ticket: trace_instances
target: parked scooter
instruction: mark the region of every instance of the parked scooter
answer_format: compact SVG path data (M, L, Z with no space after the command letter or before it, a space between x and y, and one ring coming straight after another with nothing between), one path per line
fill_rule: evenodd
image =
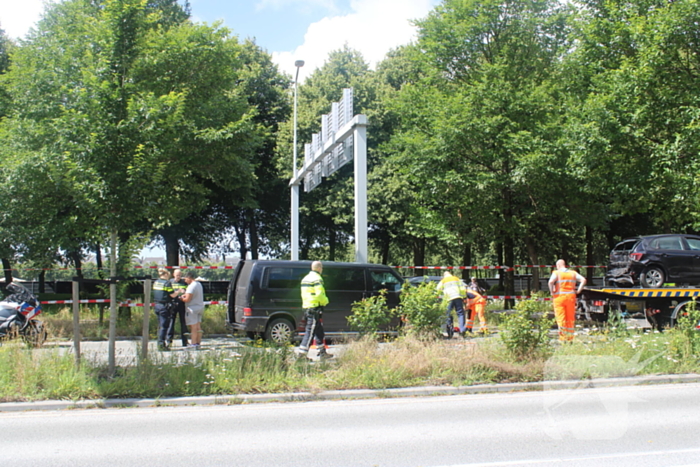
M47 337L47 332L42 322L36 318L42 313L40 303L34 295L23 286L13 282L7 285L6 290L10 294L0 301L0 342L21 337L29 347L40 347L45 341Z

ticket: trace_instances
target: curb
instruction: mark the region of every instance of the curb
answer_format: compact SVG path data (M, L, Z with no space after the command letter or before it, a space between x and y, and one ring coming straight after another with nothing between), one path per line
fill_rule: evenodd
M681 375L659 375L581 380L547 381L542 382L491 384L455 387L439 386L430 386L373 390L368 389L323 391L318 393L306 392L267 394L250 394L160 398L148 398L104 399L69 401L51 400L32 402L14 402L0 403L0 412L9 412L106 408L140 408L178 406L232 405L274 402L298 402L367 399L402 397L418 397L452 395L480 394L589 388L634 386L654 384L700 383L700 374L683 374Z

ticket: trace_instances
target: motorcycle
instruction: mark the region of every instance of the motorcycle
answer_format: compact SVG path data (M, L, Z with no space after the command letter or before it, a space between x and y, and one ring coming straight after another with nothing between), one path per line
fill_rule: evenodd
M31 347L40 347L45 341L47 337L47 332L42 322L36 318L42 313L41 304L30 291L23 286L12 282L5 287L9 294L0 301L0 346L3 341L21 337L26 344Z

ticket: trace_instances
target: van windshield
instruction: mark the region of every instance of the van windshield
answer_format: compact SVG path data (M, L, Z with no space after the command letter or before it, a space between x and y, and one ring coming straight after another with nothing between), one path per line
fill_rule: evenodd
M384 289L386 289L393 292L397 292L401 290L402 284L403 281L390 272L386 271L379 271L371 270L370 272L372 283L372 291L378 291Z

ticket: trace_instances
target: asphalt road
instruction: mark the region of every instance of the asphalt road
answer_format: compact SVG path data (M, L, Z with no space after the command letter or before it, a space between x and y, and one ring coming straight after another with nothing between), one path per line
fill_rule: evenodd
M476 466L566 466L627 467L700 465L700 383L607 388L572 389L538 392L385 399L213 406L0 413L2 466L173 466L302 466L311 467L356 466L399 467Z

